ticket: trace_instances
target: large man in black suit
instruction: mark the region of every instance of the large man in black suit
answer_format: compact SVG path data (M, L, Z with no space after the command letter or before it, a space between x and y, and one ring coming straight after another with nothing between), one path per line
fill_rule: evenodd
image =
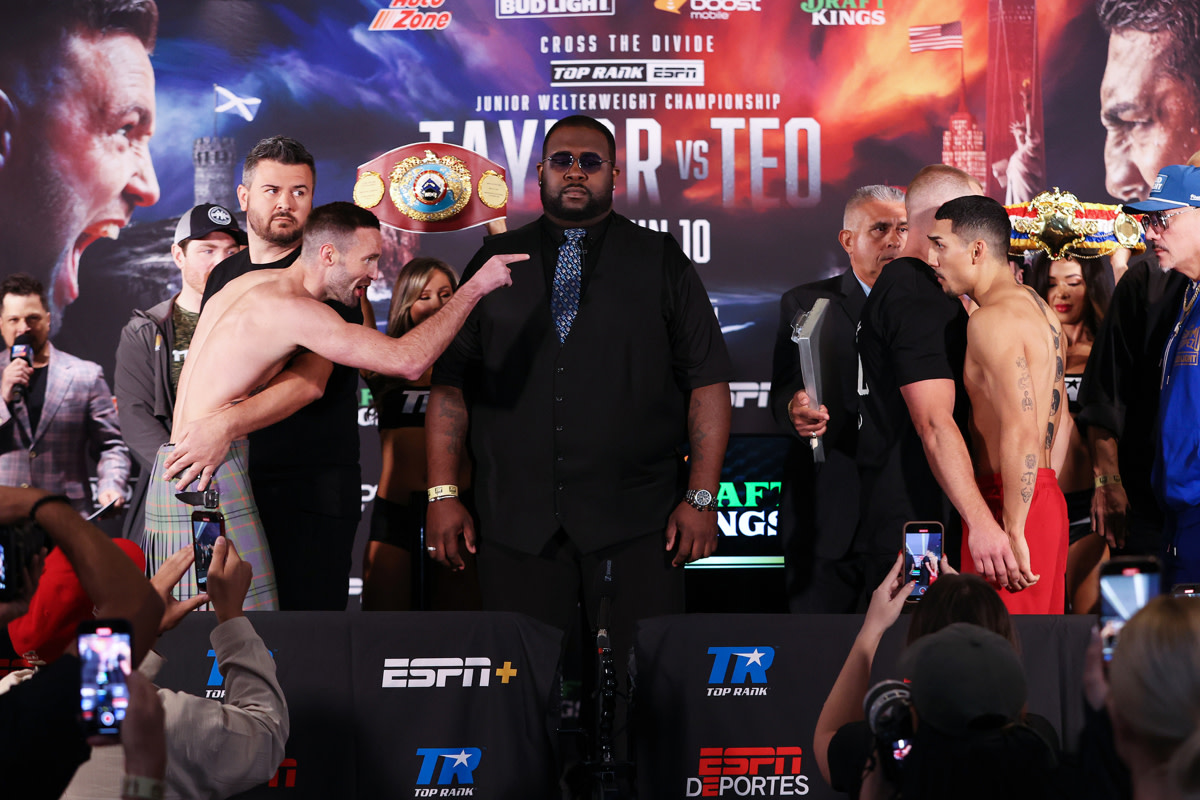
M494 253L528 253L531 259L514 270L513 287L479 304L434 370L426 422L430 489L427 531L428 555L443 564L461 569L460 546L476 550L476 528L454 485L468 444L474 456L478 525L478 566L485 609L523 612L565 630L577 619L579 603L590 622L596 620L604 562L613 561L612 644L622 665L636 618L683 611L683 563L710 555L717 547L716 498L730 423L729 359L713 309L697 273L672 236L645 229L612 212L616 148L611 131L593 118L573 115L557 122L547 134L538 171L544 215L521 229L488 238L464 272L465 280ZM686 442L691 453L685 467L679 452Z
M861 309L883 265L895 258L906 242L907 224L903 192L890 186L870 185L857 189L846 204L839 240L852 266L840 275L791 289L782 298L780 324L774 352L771 405L776 422L793 441L786 462L779 532L785 552L789 606L792 612L833 613L856 611L866 577L861 559L852 549L858 524L859 484L855 459L858 431L858 375L855 335ZM804 387L797 347L791 340L792 325L799 311L809 311L819 297L831 301L824 334L833 338L838 386L825 388L837 400L833 408L811 409ZM814 463L812 439L823 436L825 463Z

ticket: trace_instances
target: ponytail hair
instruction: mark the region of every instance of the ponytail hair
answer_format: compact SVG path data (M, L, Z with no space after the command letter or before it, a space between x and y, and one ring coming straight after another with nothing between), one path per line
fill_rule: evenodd
M1129 732L1148 753L1166 768L1171 783L1185 797L1200 797L1200 602L1190 599L1161 596L1152 600L1124 626L1110 666L1110 689L1112 706Z

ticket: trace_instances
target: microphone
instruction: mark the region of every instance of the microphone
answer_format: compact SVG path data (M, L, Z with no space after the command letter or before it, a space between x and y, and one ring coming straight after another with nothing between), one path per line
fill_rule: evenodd
M32 333L26 332L16 337L12 346L10 356L11 360L22 359L32 367L33 350L32 345L34 341ZM13 402L18 402L23 399L26 389L25 384L16 384L13 389Z

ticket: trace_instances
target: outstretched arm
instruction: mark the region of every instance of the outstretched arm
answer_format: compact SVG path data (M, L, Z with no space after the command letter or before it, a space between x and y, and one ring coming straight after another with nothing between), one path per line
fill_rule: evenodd
M904 556L901 554L884 580L874 591L861 629L826 700L819 717L813 737L815 758L820 772L827 782L831 782L829 767L829 747L839 729L844 725L863 718L863 701L869 687L870 675L875 654L883 635L897 620L915 582L904 582Z
M502 254L493 256L469 279L439 311L397 340L365 327L347 325L334 313L283 314L292 340L336 363L415 381L429 369L437 358L449 345L476 304L493 290L513 283L508 264L529 259L527 254ZM310 301L296 300L310 306Z

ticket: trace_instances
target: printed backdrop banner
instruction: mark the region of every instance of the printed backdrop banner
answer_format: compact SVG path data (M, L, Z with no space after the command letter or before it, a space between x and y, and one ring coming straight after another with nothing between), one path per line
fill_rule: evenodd
M925 164L949 161L975 173L1000 198L1057 184L1088 200L1106 200L1099 88L1108 42L1090 0L992 0L990 4L961 0L424 0L296 0L286 3L209 0L163 4L154 58L157 107L150 150L162 195L153 206L139 208L115 241L103 237L82 252L76 298L61 311L56 345L104 365L110 377L119 332L134 308L149 308L177 290L180 276L168 253L175 222L194 202L217 201L235 207L241 160L259 138L282 133L302 141L317 158L316 203L351 198L357 167L402 144L428 140L465 146L504 168L509 185L508 224L517 227L540 213L536 168L544 132L553 121L576 112L592 115L612 126L617 146L616 208L631 218L674 235L692 258L709 291L735 362L733 431L738 437L778 433L768 411L770 357L781 292L847 268L837 237L845 201L857 186L874 183L904 185ZM481 228L441 234L388 233L383 280L369 293L383 321L392 277L414 254L437 256L461 268L481 243ZM379 456L363 391L364 506L374 497ZM253 113L217 113L214 84L244 103L258 99ZM937 31L937 49L910 44L912 29ZM70 298L72 276L60 274L55 297ZM743 537L737 525L725 525L723 538ZM773 523L757 542L771 543Z
M637 754L639 797L785 797L838 798L819 773L812 749L813 736L821 709L860 627L862 617L845 615L692 615L650 619L639 624L635 648L637 675ZM1072 750L1083 725L1083 699L1077 688L1092 621L1082 617L1017 616L1013 619L1020 639L1028 685L1028 710L1048 718ZM875 657L872 682L899 677L895 671L910 619L904 617L885 634Z

